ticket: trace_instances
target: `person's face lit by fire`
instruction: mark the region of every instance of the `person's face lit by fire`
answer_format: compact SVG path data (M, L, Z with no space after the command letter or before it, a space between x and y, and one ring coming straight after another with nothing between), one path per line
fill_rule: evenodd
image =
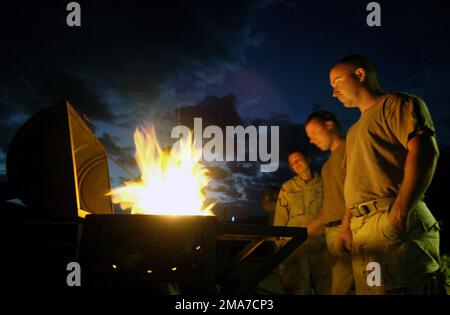
M358 107L362 89L363 89L363 82L365 77L365 73L364 69L360 68L355 69L349 65L343 64L338 64L331 69L330 74L330 84L333 90L333 97L337 97L342 104L348 108Z
M334 128L334 123L330 121L324 122L318 119L313 119L308 122L305 128L308 137L311 143L318 147L321 151L327 151L331 149L333 137L332 129Z
M308 159L301 153L299 152L294 152L289 155L288 160L289 166L292 171L297 175L299 175L308 171L309 171L309 163Z

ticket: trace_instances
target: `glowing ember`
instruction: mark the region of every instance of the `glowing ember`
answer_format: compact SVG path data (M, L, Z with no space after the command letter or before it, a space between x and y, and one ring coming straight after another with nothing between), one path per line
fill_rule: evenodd
M185 139L179 139L179 146L173 148L170 152L161 149L153 127L146 129L137 128L134 134L134 140L136 148L135 158L141 174L139 181L133 181L125 182L125 186L112 189L111 193L113 203L119 203L122 210L132 208L131 214L194 215L213 215L210 211L214 204L204 207L204 203L206 198L202 190L208 183L207 170L199 161L201 157L201 150L195 148L191 134Z

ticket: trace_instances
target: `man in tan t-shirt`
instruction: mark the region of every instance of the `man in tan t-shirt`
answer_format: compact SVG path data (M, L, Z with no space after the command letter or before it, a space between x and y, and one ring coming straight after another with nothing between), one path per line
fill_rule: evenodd
M359 108L361 115L359 119L349 130L347 135L346 162L347 171L344 188L346 210L340 237L340 244L353 251L353 267L357 294L438 294L446 292L440 270L439 241L439 226L424 202L424 195L432 179L439 154L436 142L434 126L426 104L417 96L401 93L384 93L379 84L375 68L371 61L366 57L358 55L351 55L340 60L330 70L330 83L333 89L333 95L347 108Z
M323 111L316 111L309 116L305 123L305 129L310 141L322 151L331 151L330 156L323 166L321 172L323 183L324 194L323 205L317 218L308 225L308 231L310 235L314 235L325 226L326 241L332 272L331 295L354 294L354 285L351 253L341 250L338 245L339 236L341 228L341 221L345 211L344 191L345 169L344 160L346 148L346 140L340 135L340 125L335 116L331 112Z

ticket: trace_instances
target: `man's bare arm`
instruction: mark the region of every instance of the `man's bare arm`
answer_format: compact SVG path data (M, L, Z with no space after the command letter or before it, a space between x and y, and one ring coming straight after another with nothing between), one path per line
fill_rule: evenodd
M392 206L389 219L391 224L400 231L404 230L406 226L406 219L409 212L417 203L422 195L425 193L430 184L434 174L439 154L435 137L427 133L421 133L408 141L407 148L408 152L404 169L404 177L398 193L397 197Z
M350 223L352 216L352 214L349 208L346 208L342 219L342 224L340 233L338 241L338 251L345 251L352 252L353 247L353 243L352 232L350 227Z
M309 236L315 235L322 227L324 223L324 220L323 207L321 207L313 220L309 223L307 227L308 235Z

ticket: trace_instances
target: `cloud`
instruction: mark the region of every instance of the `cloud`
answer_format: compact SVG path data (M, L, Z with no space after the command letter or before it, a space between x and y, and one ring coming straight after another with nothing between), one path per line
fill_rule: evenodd
M232 94L220 98L216 96L208 96L195 105L187 105L175 110L175 114L179 116L180 122L183 125L193 128L194 117L201 117L203 127L211 125L215 125L220 127L240 125L242 124L242 120L236 108L236 97Z
M141 121L158 120L158 114L181 103L191 102L203 98L206 86L220 82L229 72L237 71L245 60L244 48L261 44L263 36L256 31L253 25L256 13L266 6L268 2L250 1L230 5L228 1L202 2L141 2L117 1L113 2L91 1L82 3L82 27L78 29L68 28L65 21L67 12L65 2L33 3L22 5L18 3L9 3L2 6L3 15L0 21L0 34L2 38L0 57L3 61L0 79L0 152L4 153L8 142L25 118L67 97L79 113L84 113L95 123L100 121L132 129ZM11 122L9 118L21 115L25 117L21 121Z
M254 27L255 16L271 1L246 1L230 5L229 1L191 3L186 1L134 3L120 1L103 3L91 2L82 3L82 29L68 29L65 24L65 3L37 3L22 7L14 3L2 8L6 14L0 25L0 31L4 44L0 56L5 62L0 79L0 151L4 152L15 131L27 117L46 107L54 105L59 99L68 98L77 111L87 115L97 127L99 138L112 158L127 168L135 170L134 148L124 144L123 131L114 132L107 124L126 127L131 133L138 123L147 122L150 118L166 130L178 123L178 113L181 124L192 127L194 117L203 117L203 126L272 125L280 125L280 159L284 159L290 149L307 147L303 126L290 122L288 118L278 114L264 120L244 121L237 109L238 101L234 95L217 96L205 94L209 87L221 82L231 73L240 71L246 60L245 51L247 47L261 45L266 37ZM283 167L274 174L260 174L258 163L225 162L209 167L211 176L217 184L211 193L219 194L221 203L234 202L236 209L258 210L260 197L266 186L285 181ZM258 96L246 102L243 107L257 108ZM158 129L158 136L163 144L169 143L166 135L160 135Z
M23 108L28 112L32 112L53 105L58 101L62 99L67 99L72 104L79 114L85 114L92 119L107 122L114 122L117 117L112 112L112 108L102 100L100 94L95 89L93 83L67 72L61 71L52 71L50 72L45 72L40 75L41 83L36 84L37 89L29 103Z
M247 163L232 161L226 163L228 168L229 168L230 172L236 175L240 174L248 176L256 176L259 170L258 164L254 163Z
M215 200L218 205L231 204L236 208L243 209L256 213L261 210L261 198L266 191L279 186L293 176L286 163L288 154L295 150L312 151L318 154L317 150L310 144L305 133L303 124L293 123L287 115L273 112L269 119L257 119L247 122L242 119L236 109L238 101L233 94L224 97L208 96L197 104L183 106L173 112L175 116L179 115L180 123L193 129L194 117L201 117L203 126L216 125L224 130L225 126L247 125L260 126L278 126L280 131L279 139L280 161L279 169L273 173L260 173L260 162L242 162L232 161L216 162L221 166L213 171L219 171L219 175L214 182L218 185L208 189L210 199Z
M288 155L293 151L297 150L306 151L311 151L318 150L310 144L304 129L304 125L299 123L295 123L291 121L288 115L279 113L273 112L269 119L254 119L249 123L252 125L259 126L263 125L268 126L279 126L279 143L280 161L287 160Z
M131 3L127 1L118 1L113 3L90 2L82 3L82 28L75 30L65 26L65 3L55 3L48 5L40 3L23 5L6 4L2 11L9 13L3 16L0 26L0 31L5 49L0 52L2 59L9 61L1 68L6 82L24 82L33 90L40 84L51 88L47 91L52 95L59 90L53 88L59 81L58 73L69 73L78 79L56 95L68 92L76 94L81 86L89 86L100 95L107 89L114 89L128 103L142 110L173 87L174 99L184 98L187 91L200 90L206 86L221 81L227 71L235 71L245 59L244 52L245 47L260 44L254 39L261 37L252 26L254 16L264 5L256 1L248 1L230 6L227 1L205 2L165 2ZM107 113L97 112L103 118L111 118ZM57 74L47 73L43 76L34 74L53 71ZM58 86L63 86L66 78Z
M127 171L133 170L132 171L136 170L136 163L134 157L134 148L126 146L122 147L117 144L120 139L113 137L107 133L103 133L98 139L103 145L107 151L110 156L112 156L117 163L120 164L120 167L125 167Z
M215 180L222 180L229 177L230 176L230 172L229 172L223 168L218 166L209 166L205 167L208 169L208 176L214 179Z
M216 200L218 199L221 201L233 200L237 200L241 198L243 196L242 195L234 185L219 185L216 187L209 187L207 191L219 193L224 195L224 198L211 198Z
M242 119L237 110L237 98L232 94L220 98L216 96L208 96L198 103L194 105L189 105L183 106L174 111L174 115L179 117L180 124L193 128L194 117L201 117L203 128L210 125L215 125L221 127L224 132L226 126L234 126L243 125L244 127L252 125L256 127L263 126L279 126L279 138L278 140L280 156L280 161L287 160L288 154L295 150L308 151L314 152L314 154L318 154L317 148L310 144L305 132L303 124L291 122L289 115L273 112L269 119L257 118L247 122ZM252 170L243 168L242 164L231 164L228 167L235 168L234 172L242 172L248 175L254 175L257 170ZM251 164L256 166L256 163Z
M261 6L250 1L231 7L227 2L219 3L160 3L134 4L127 1L110 3L82 3L82 28L78 30L68 29L65 24L65 3L31 3L24 6L12 3L2 6L3 15L0 24L3 46L0 57L4 61L0 78L0 163L4 163L7 147L15 132L26 118L47 107L54 105L61 99L68 99L79 113L84 113L94 122L101 121L131 128L135 127L137 123L147 119L158 106L175 105L174 100L186 97L186 91L201 90L208 85L222 80L227 71L235 71L243 60L243 50L251 41L253 34L248 17ZM178 86L172 92L172 98L167 98L166 103L158 104L158 99L167 94L171 86ZM126 164L130 164L123 155L119 159Z
M6 156L9 144L13 137L16 131L20 126L20 124L15 122L11 122L10 120L4 118L3 120L0 120L0 164L6 163L5 162ZM1 116L4 117L6 116Z
M11 78L11 80L5 83L0 90L0 112L1 114L0 125L2 132L2 142L11 140L13 134L27 119L44 109L55 105L60 101L67 98L80 115L84 113L90 118L107 122L111 122L120 117L113 114L107 103L103 102L101 98L94 88L85 81L78 77L63 71L46 71L33 73L33 79L28 78L17 79ZM4 143L2 143L0 148L4 149Z

